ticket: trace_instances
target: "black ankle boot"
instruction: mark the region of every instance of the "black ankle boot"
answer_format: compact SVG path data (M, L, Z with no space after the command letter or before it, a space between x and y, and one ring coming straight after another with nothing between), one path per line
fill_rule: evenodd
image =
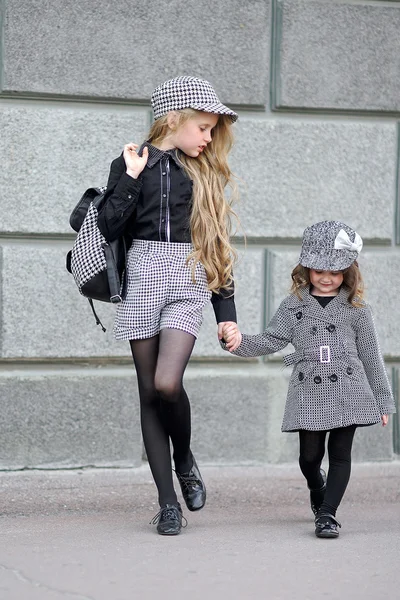
M187 473L179 473L177 470L176 473L187 508L191 511L196 511L201 509L205 505L206 499L206 489L196 462L192 454L193 464L191 470Z
M179 503L175 504L166 504L160 508L159 513L152 519L151 524L157 524L157 532L161 535L177 535L180 533L182 526L186 528L187 520L183 517L181 507ZM184 520L185 524L182 524L182 520Z
M339 535L339 530L337 529L341 527L340 522L336 518L336 517L328 513L321 513L316 516L315 521L315 536L322 538L337 538Z
M311 509L315 516L316 516L323 502L326 489L326 479L327 479L325 471L321 467L320 471L323 481L323 485L317 489L313 489L309 488L310 492L310 501Z

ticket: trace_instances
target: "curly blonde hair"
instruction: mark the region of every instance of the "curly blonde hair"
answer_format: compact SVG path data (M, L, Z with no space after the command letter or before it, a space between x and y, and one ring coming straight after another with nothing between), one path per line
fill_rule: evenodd
M350 267L342 271L343 277L343 281L342 285L349 291L348 299L349 303L356 307L363 307L364 286L362 276L357 261L354 261ZM311 285L310 276L310 269L299 264L293 269L291 274L292 284L290 292L300 297L300 290Z
M228 155L233 145L233 135L230 118L226 115L220 115L217 123L212 132L212 140L198 157L192 158L179 151L178 157L187 174L193 182L193 194L190 224L193 249L187 260L191 264L193 281L197 262L201 262L205 269L209 291L231 290L233 279L232 270L238 255L230 242L232 231L232 219L238 217L231 207L238 195L237 186L227 160ZM154 145L161 142L170 131L167 114L155 121L149 132L148 141ZM183 125L199 111L189 108L177 111L177 128ZM227 185L231 192L229 200L224 196Z

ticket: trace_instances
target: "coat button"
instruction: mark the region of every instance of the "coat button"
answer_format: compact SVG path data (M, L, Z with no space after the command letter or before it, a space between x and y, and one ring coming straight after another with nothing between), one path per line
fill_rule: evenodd
M338 379L337 375L335 374L333 374L329 376L330 381L332 382L336 382Z
M301 381L305 380L304 379L304 374L303 372L299 372L298 375L298 379Z
M296 317L299 321L302 317L302 312L300 311L296 313Z
M316 376L314 377L314 381L316 384L320 384L322 380L320 376Z
M354 371L354 369L352 367L348 366L346 370L346 372L348 375L352 375Z
M327 330L331 333L333 333L334 332L336 328L335 325L331 324L328 327L327 325Z
M318 330L317 326L313 326L311 329L311 333L314 334L316 334Z

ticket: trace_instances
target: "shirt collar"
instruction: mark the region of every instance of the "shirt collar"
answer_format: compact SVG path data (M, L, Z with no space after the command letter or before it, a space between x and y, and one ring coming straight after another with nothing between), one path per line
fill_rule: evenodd
M152 168L163 158L172 158L178 167L182 168L182 166L177 155L177 149L165 150L161 150L152 145L147 141L142 144L138 153L141 157L144 147L147 147L149 152L149 157L147 163L147 167Z

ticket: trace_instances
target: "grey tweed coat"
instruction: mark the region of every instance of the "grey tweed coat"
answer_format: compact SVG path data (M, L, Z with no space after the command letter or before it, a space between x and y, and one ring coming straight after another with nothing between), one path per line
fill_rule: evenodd
M395 412L394 401L374 325L371 309L367 304L359 308L352 306L348 301L348 292L342 288L337 296L329 302L324 309L306 288L301 291L302 299L293 294L285 298L264 333L256 335L243 334L241 345L232 354L244 357L264 355L279 351L291 342L296 350L284 358L285 365L294 365L290 380L282 427L282 431L313 430L328 430L354 424L367 425L380 422L382 415Z

